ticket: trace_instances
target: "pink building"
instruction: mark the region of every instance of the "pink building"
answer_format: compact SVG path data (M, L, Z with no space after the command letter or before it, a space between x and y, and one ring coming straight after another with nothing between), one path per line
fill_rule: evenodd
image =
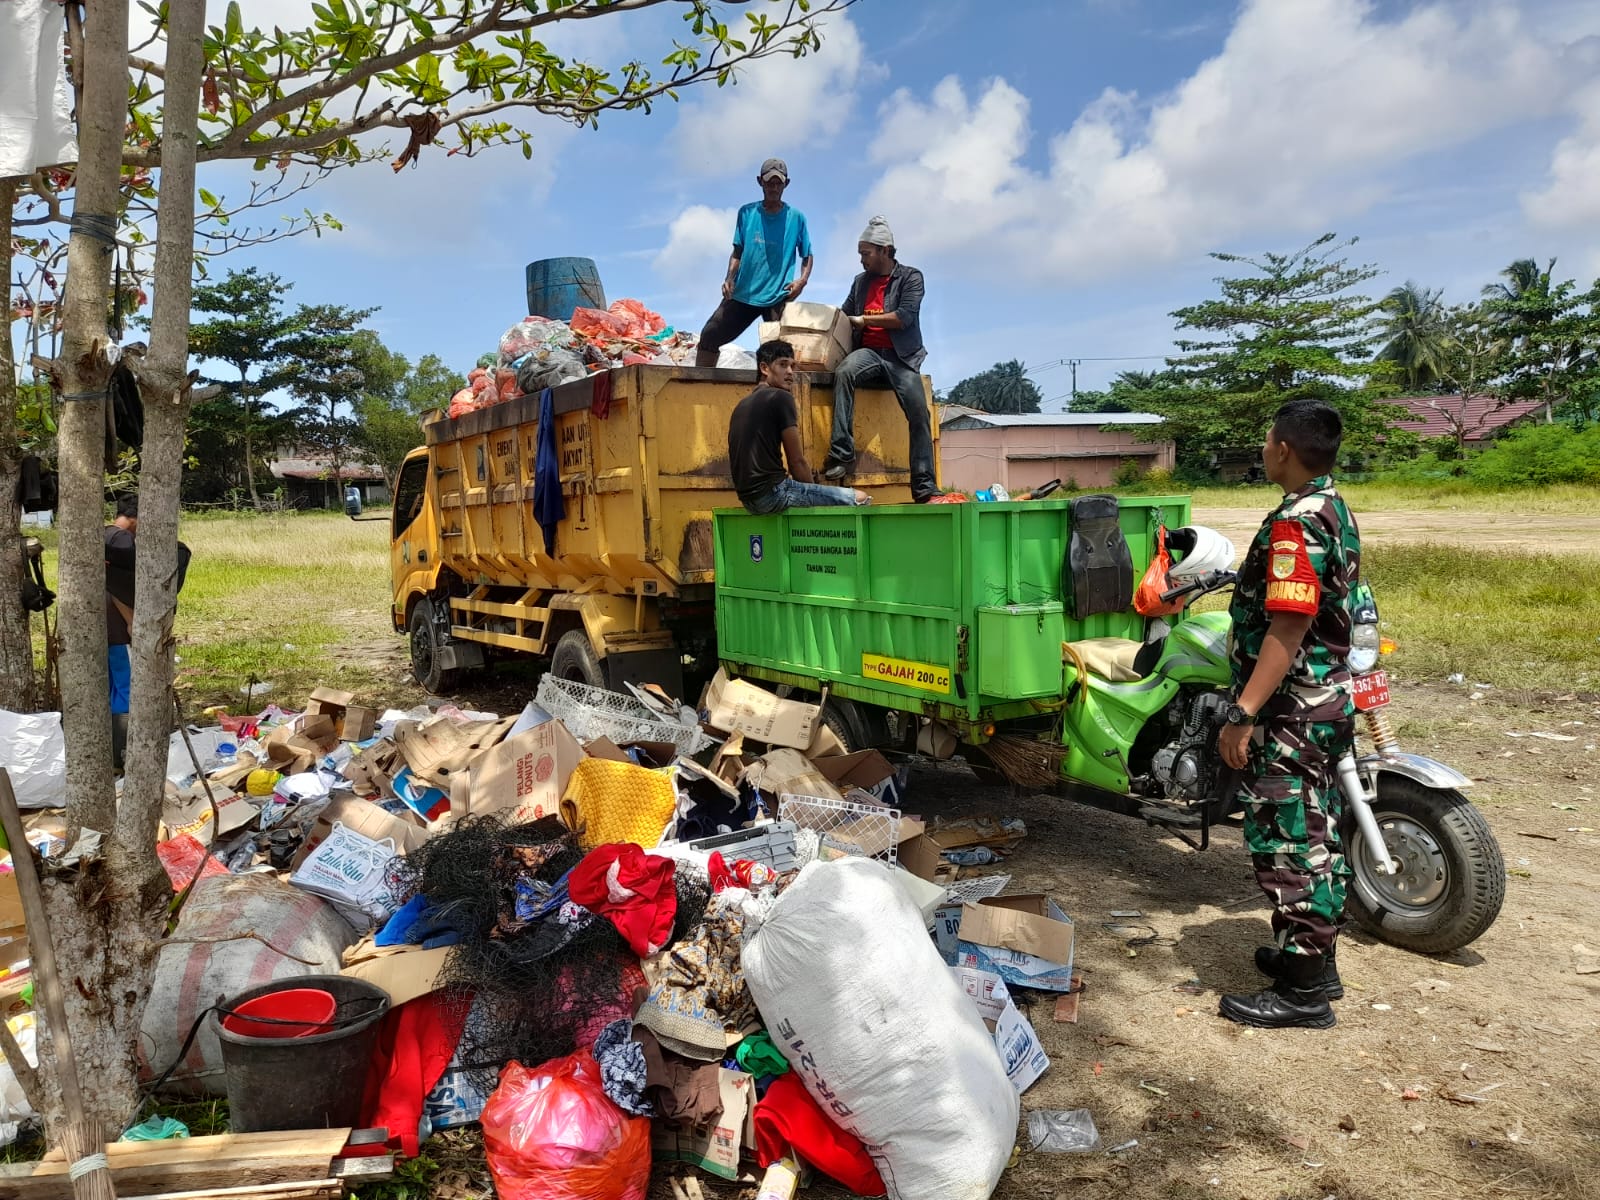
M971 492L1000 482L1012 494L1058 479L1081 488L1109 487L1122 462L1133 459L1141 471L1175 467L1175 444L1170 440L1141 440L1147 430L1136 428L1161 424L1162 417L1145 413L1098 414L1064 413L1017 415L992 414L955 406L940 408L940 479L943 487Z

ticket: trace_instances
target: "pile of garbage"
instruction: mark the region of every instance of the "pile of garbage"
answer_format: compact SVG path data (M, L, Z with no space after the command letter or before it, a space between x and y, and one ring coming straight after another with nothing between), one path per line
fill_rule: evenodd
M533 703L509 717L448 707L378 712L347 692L318 687L300 713L274 708L173 735L160 854L176 893L189 892L175 931L159 951L141 1043L147 1073L170 1093L223 1096L234 1085L212 1025L190 1038L217 996L332 973L379 988L389 999L364 1077L348 1079L365 1126L386 1127L406 1155L437 1131L481 1122L488 1165L506 1200L644 1200L652 1162L688 1164L728 1181L765 1180L782 1197L817 1171L862 1196L985 1200L1009 1161L1018 1130L1019 1098L1050 1066L1011 989L1067 993L1072 983L1073 923L1044 895L1001 895L1010 879L963 870L999 861L1026 833L1019 822L970 819L932 826L904 813L908 771L874 750L847 754L814 706L718 674L693 708L648 687L623 696L546 676Z
M537 316L528 316L502 334L493 366L481 365L468 374L468 386L453 395L447 414L450 418L526 395L599 371L627 365L685 365L693 362L698 339L694 334L678 331L636 299L620 299L605 310L579 307L568 322Z

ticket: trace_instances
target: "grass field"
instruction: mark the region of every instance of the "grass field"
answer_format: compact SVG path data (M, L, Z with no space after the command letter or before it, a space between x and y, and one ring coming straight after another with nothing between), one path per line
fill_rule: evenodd
M241 709L251 676L270 685L255 696L294 707L319 683L336 684L380 701L405 698L403 641L389 625L388 522L382 519L354 521L335 513L185 516L181 535L194 554L179 612L179 682L189 707L225 702ZM1437 681L1456 673L1501 689L1600 692L1600 589L1592 586L1596 560L1586 556L1484 551L1434 545L1397 545L1369 538L1365 556L1366 572L1376 591L1386 630L1402 647L1389 664L1397 677ZM1555 522L1565 513L1593 512L1600 501L1593 493L1574 488L1491 498L1494 503L1545 513ZM1268 488L1208 489L1196 494L1195 504L1265 511L1275 497ZM1356 485L1351 501L1364 510L1423 505L1427 498L1363 491Z

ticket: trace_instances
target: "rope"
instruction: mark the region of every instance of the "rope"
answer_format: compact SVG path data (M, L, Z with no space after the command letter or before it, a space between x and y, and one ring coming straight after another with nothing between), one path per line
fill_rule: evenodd
M107 1154L102 1151L84 1157L73 1162L69 1167L69 1180L75 1182L97 1170L109 1170L109 1160Z
M102 243L107 247L106 253L112 253L117 245L116 233L117 223L115 217L96 214L84 214L75 212L70 221L70 231L75 234L80 234Z
M63 402L103 400L109 398L109 386L94 391L60 394L57 398Z

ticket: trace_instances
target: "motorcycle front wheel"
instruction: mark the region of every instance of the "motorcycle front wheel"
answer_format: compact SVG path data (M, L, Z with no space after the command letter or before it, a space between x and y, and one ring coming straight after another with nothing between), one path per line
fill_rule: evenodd
M1340 826L1351 874L1345 909L1358 925L1380 940L1417 953L1442 954L1467 946L1487 930L1501 911L1506 889L1506 872L1500 847L1482 814L1458 790L1430 788L1400 775L1379 774L1373 812L1391 855L1403 864L1398 875L1381 874L1376 860L1348 810Z

